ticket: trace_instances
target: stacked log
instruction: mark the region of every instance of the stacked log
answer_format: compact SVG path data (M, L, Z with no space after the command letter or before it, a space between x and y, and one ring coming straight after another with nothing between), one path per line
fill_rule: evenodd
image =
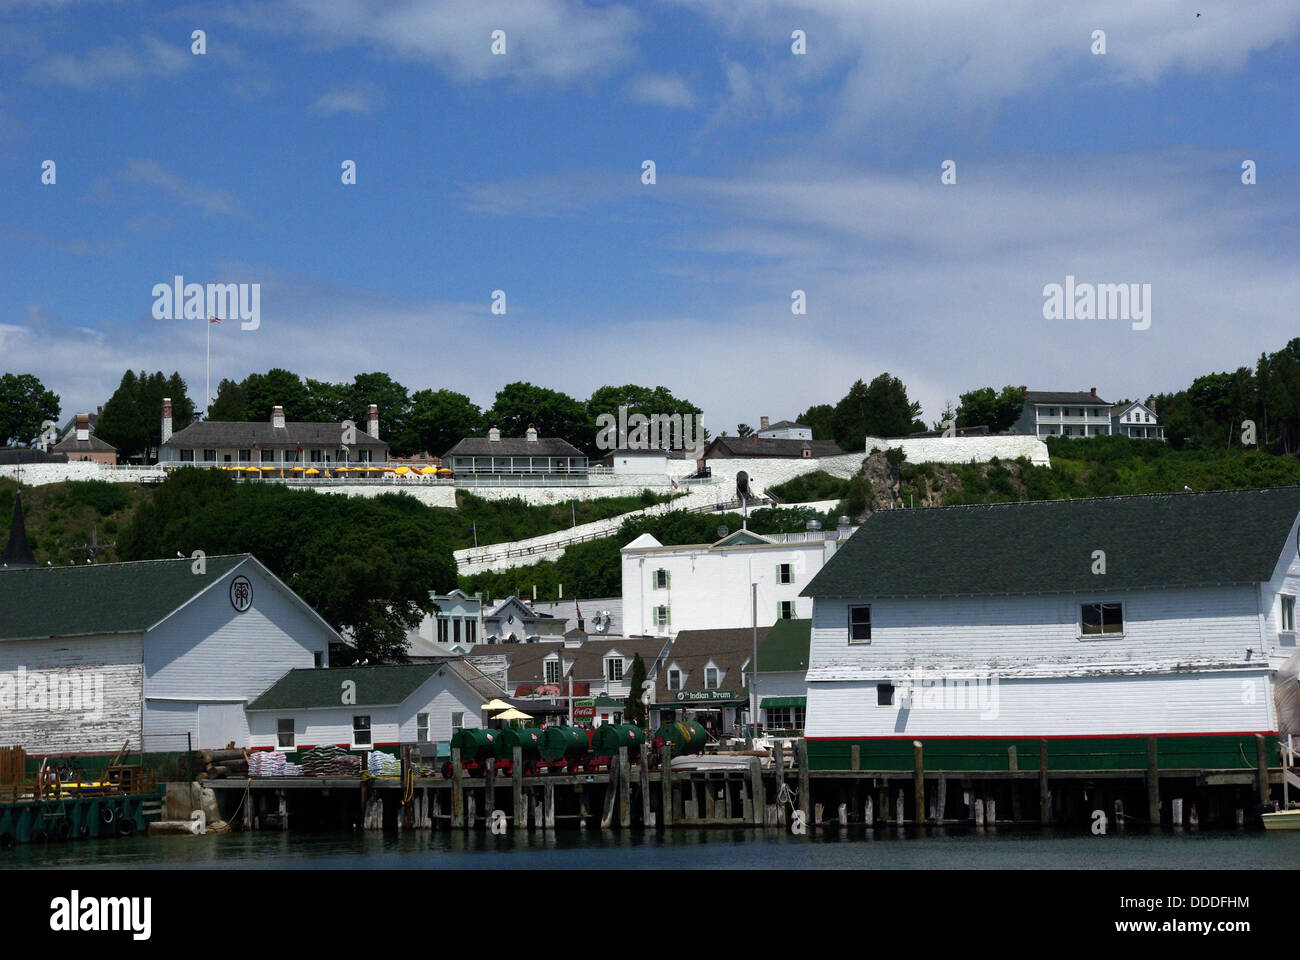
M195 753L197 770L195 780L237 778L247 778L249 770L248 754L245 749L202 750Z

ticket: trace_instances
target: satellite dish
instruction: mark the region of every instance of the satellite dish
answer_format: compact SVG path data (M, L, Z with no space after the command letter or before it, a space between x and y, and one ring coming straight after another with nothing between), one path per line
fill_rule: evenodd
M748 499L750 495L749 482L749 478L746 471L739 471L736 476L736 487L738 496Z
M729 533L729 528L725 525L718 525L716 532L719 538L725 538Z

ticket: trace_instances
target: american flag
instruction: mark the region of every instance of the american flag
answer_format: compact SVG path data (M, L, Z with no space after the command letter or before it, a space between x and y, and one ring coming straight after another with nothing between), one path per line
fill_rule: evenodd
M223 322L221 319L215 316L211 316L207 319L209 323L215 323L219 324Z

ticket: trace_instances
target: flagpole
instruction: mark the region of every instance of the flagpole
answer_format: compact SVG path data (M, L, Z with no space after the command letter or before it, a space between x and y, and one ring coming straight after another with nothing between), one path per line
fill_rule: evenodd
M208 318L205 325L207 329L207 333L206 337L207 343L205 365L205 392L204 419L208 419L208 411L211 400L210 379L210 336L212 321Z

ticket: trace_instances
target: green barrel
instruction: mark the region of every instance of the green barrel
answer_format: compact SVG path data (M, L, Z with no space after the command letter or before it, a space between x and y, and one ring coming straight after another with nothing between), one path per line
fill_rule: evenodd
M543 759L550 761L565 759L573 760L584 756L590 751L586 729L574 727L550 726L544 730L540 747L540 754Z
M605 724L595 728L592 749L595 754L602 756L612 756L617 755L619 747L628 747L631 751L645 742L645 734L641 728L630 724Z
M503 731L484 728L462 728L452 735L451 746L460 750L461 762L465 763L484 760L495 756Z
M500 731L497 740L497 758L503 760L511 760L513 756L513 748L517 746L521 748L522 757L526 759L538 757L545 731L537 727L518 728L510 728Z
M708 736L702 725L694 720L663 724L655 732L655 738L671 744L674 757L699 753L704 749Z

